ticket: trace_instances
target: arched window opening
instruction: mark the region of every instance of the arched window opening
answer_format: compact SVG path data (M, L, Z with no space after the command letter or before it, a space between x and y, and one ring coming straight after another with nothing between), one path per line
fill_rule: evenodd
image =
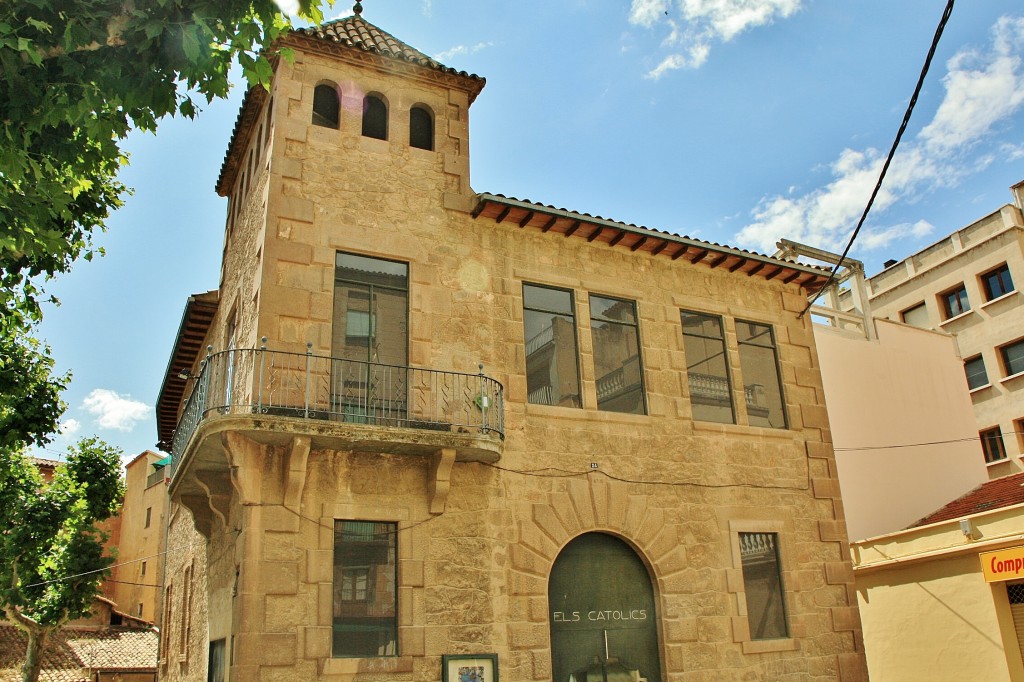
M429 109L422 105L414 105L410 111L410 138L409 143L411 147L432 151L434 148L434 133L433 118Z
M328 84L316 85L314 92L312 121L313 125L338 129L340 107L339 94L335 86Z
M387 106L381 97L373 94L369 94L364 98L363 105L362 134L364 136L382 140L387 140Z

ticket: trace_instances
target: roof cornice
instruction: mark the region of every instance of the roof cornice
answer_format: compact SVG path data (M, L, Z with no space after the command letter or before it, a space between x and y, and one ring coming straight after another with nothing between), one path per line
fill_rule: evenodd
M774 280L805 289L810 293L816 292L828 279L829 271L822 268L662 231L606 219L602 217L494 194L481 193L476 196L476 205L472 212L474 218L491 218L497 223L507 223L522 229L530 228L566 238L580 238L614 247L626 248L652 256L662 256L674 261L682 259L714 269L722 269L732 273L759 277L766 280Z

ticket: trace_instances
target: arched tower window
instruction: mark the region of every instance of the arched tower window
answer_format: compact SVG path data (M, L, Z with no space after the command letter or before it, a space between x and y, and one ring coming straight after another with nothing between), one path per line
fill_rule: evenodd
M387 119L388 115L387 106L382 97L376 94L369 94L364 97L363 105L362 136L383 140L387 140L388 124Z
M313 102L312 124L335 129L339 127L339 114L340 110L339 93L336 87L332 84L320 84L315 87Z
M412 147L433 151L434 147L434 130L433 117L430 110L425 105L417 104L410 109L410 135L409 144Z

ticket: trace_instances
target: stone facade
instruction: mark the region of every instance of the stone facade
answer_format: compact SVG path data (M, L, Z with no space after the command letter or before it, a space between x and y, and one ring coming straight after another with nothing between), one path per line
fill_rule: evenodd
M239 119L219 189L231 198L219 308L205 336L215 355L195 358L196 385L222 408L205 411L179 453L170 493L190 511L208 544L189 574L168 562L171 613L179 612L183 583L197 586L206 571L205 596L194 590L188 666L164 667L162 679L195 679L208 642L225 640L231 649L226 672L232 680L440 681L443 654L495 653L504 681L551 680L553 667L548 577L561 550L585 533L621 538L646 566L655 598L656 644L662 680L866 680L843 512L810 319L798 316L807 299L801 283L822 281L813 269L691 240L677 243L653 231L594 224L580 230L588 216L479 197L469 186L468 111L483 82L433 65L293 34L294 62L280 61L269 94L249 95ZM480 368L503 385L500 419L481 429L415 430L416 421L357 423L331 407L266 408L286 387L331 382L332 372L310 369L313 359L338 353L334 290L339 252L408 264L408 366L459 373L483 384ZM388 656L332 656L339 576L337 521L395 523L397 644ZM524 282L572 292L581 408L534 404L528 400L523 299ZM599 380L589 304L593 294L636 302L646 415L597 410ZM694 421L679 312L685 308L722 317L736 424ZM738 319L771 326L784 395L786 428L751 427L742 377ZM776 536L788 634L774 639L752 637L739 537L746 532ZM364 94L378 94L389 108L387 141L360 134ZM326 83L341 93L338 128L311 125L315 88ZM434 115L434 150L409 147L409 110L424 104ZM222 356L241 359L221 366L223 384L203 383ZM221 349L259 348L265 343L268 353L217 355Z

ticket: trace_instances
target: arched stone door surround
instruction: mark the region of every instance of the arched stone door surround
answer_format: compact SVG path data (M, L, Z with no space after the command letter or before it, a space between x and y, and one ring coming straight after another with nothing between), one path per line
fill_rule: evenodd
M584 479L560 479L557 489L547 494L547 503L524 504L520 514L518 541L510 547L510 595L515 602L527 605L527 622L510 623L508 643L514 658L529 657L532 679L551 680L552 672L549 626L548 579L556 558L565 546L576 537L589 532L603 532L619 538L632 548L647 567L654 593L662 674L665 682L672 679L671 670L682 670L682 644L696 639L696 618L667 607L693 593L694 589L677 526L656 503L653 494L630 492L627 486L593 474Z

